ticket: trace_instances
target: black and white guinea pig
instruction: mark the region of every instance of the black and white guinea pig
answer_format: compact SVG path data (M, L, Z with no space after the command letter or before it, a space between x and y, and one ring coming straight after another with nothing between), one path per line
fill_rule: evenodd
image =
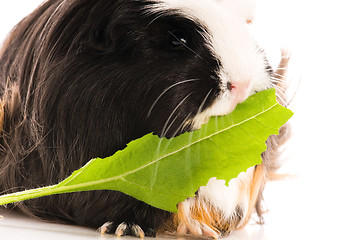
M247 24L251 22L253 15L253 0L48 0L15 27L0 52L0 94L1 98L0 119L1 134L0 171L0 190L5 193L58 183L94 157L106 157L125 147L130 141L152 132L160 136L171 137L199 128L212 116L229 114L241 102L254 93L275 85L275 73L269 65L264 53L250 33ZM35 199L18 203L14 207L29 215L47 220L100 228L103 233L130 234L140 237L145 235L152 236L161 231L172 231L178 233L219 237L245 225L254 209L261 215L262 190L266 181L276 168L277 148L286 138L288 132L285 126L279 136L272 136L268 141L268 149L263 155L263 164L252 168L233 179L227 188L221 180L210 179L208 185L199 189L195 198L190 198L178 205L178 213L174 214L155 208L122 193L111 191L95 191L59 195Z

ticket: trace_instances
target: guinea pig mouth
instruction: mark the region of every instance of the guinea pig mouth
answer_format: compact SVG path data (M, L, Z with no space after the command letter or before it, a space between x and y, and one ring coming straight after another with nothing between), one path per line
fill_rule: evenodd
M245 100L249 97L250 87L250 81L240 83L230 83L227 88L226 93L221 94L221 96L217 99L213 105L201 113L198 114L187 123L190 123L192 130L200 129L202 125L208 123L210 117L215 116L222 116L230 114L235 109L237 105Z
M233 82L229 84L227 84L227 86L230 85L231 99L231 105L230 109L232 109L231 112L235 109L236 105L246 100L249 95L250 84L250 80L242 82ZM229 111L228 115L230 113Z

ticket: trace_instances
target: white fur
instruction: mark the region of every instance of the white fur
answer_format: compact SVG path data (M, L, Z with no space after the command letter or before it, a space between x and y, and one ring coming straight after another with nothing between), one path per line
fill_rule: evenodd
M218 74L221 79L220 87L223 91L219 98L211 108L205 114L209 116L218 115L225 115L232 112L238 102L233 95L226 89L228 81L240 85L249 86L243 90L244 99L255 92L269 87L270 81L268 74L266 73L264 55L259 49L255 40L247 28L247 24L244 20L253 14L252 0L225 0L221 1L213 0L164 0L159 2L159 5L154 9L155 11L171 9L193 20L206 28L209 33L204 37L214 56L218 59L222 66ZM233 5L235 9L231 11ZM247 6L243 10L242 6ZM203 119L207 119L206 115Z
M256 5L256 0L215 0L217 1L225 7L228 11L232 12L242 18L242 20L246 22L249 21L253 21L255 17Z
M238 177L230 181L227 187L224 180L218 180L215 178L211 178L206 186L200 188L198 192L198 197L204 201L210 202L214 206L221 210L225 217L228 218L232 217L236 208L239 207L243 212L247 212L250 199L250 184L252 180L254 171L254 166L245 172L240 173Z

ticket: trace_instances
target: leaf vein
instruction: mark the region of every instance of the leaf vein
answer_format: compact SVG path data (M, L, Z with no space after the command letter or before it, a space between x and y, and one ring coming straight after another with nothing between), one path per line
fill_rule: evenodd
M204 140L212 137L216 135L226 131L234 127L238 126L255 118L268 111L269 111L276 106L277 106L277 102L270 107L251 117L240 122L236 124L232 124L232 125L226 128L220 130L214 133L199 139L195 141L184 146L177 150L167 154L159 158L140 167L130 171L121 175L118 176L124 178L124 177L140 170L154 164L163 159L182 151L185 149L189 148L191 146L200 142Z

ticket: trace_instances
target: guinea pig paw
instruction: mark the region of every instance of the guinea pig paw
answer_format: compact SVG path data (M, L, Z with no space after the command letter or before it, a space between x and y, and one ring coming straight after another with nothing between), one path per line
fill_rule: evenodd
M145 235L144 231L142 229L139 225L126 223L124 222L118 225L118 224L111 222L106 222L106 223L102 225L99 229L100 233L103 234L114 234L119 238L123 236L128 235L143 239L144 239Z
M102 226L98 228L98 231L102 234L111 234L115 232L116 228L116 224L115 224L112 222L107 222L102 225Z
M220 233L216 230L213 229L205 223L203 223L197 220L191 220L187 222L182 222L178 225L177 234L182 235L186 235L190 234L196 236L211 237L209 238L217 239L220 237Z

